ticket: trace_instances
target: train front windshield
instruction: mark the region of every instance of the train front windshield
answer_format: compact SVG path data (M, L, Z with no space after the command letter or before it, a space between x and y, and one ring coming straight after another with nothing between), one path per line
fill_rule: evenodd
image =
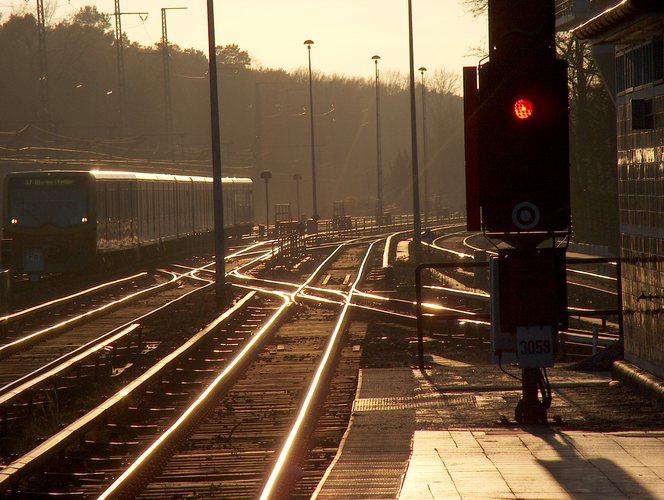
M11 179L8 186L9 224L14 227L31 228L37 228L48 225L56 227L70 227L88 223L88 197L85 180L80 178L48 176L50 177L18 177Z

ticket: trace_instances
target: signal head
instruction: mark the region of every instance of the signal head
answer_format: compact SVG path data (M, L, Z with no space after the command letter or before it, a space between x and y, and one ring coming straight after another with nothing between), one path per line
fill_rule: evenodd
M515 101L513 108L514 114L518 119L523 120L530 118L532 115L534 110L533 105L531 101L527 99L522 98Z

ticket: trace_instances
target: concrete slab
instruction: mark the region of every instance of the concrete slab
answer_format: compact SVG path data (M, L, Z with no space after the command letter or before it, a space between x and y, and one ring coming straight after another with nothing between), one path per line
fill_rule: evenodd
M338 453L312 498L357 499L493 499L649 499L664 498L664 432L650 431L614 432L566 431L544 426L523 426L483 428L446 428L441 419L445 413L469 405L483 411L476 397L437 390L416 372L402 369L365 369L361 371L359 385L350 424Z
M548 428L533 427L526 429L512 429L498 433L480 430L464 430L416 431L413 436L412 453L403 486L399 495L399 499L446 498L612 498L621 499L632 498L647 499L664 498L663 467L646 464L649 460L657 464L664 455L664 444L661 439L646 432L630 437L632 445L636 444L634 440L643 440L649 450L631 454L619 444L626 438L617 433L592 433L577 431L554 431Z
M383 369L361 370L351 421L335 458L311 498L350 499L376 499L395 498L398 494L409 459L411 439L415 428L415 409L409 404L413 396L414 384L410 368L397 369Z

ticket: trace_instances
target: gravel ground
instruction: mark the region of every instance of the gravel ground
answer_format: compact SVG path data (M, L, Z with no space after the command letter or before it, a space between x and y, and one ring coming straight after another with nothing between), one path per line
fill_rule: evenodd
M418 410L418 428L477 428L518 426L514 420L514 409L521 396L521 381L501 371L497 365L491 364L488 345L482 338L467 340L457 333L430 339L425 343L425 354L428 367L424 376L417 368L417 338L414 328L396 324L375 322L369 325L363 351L362 366L368 368L413 366L417 386L415 398L426 399L425 409ZM639 398L616 381L605 371L588 372L574 369L575 363L558 362L554 368L547 370L553 389L553 401L548 413L550 425L568 430L603 431L653 430L664 429L664 414L649 403ZM520 377L520 370L515 367L504 367L512 376Z

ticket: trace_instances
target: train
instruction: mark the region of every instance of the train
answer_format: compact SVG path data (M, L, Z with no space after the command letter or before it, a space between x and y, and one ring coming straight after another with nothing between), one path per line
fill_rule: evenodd
M192 241L211 240L214 233L213 179L209 177L152 173L98 170L42 170L8 173L3 184L3 267L18 273L33 275L82 271L131 259L153 258ZM238 238L253 232L253 181L248 178L222 178L222 184L225 236Z

